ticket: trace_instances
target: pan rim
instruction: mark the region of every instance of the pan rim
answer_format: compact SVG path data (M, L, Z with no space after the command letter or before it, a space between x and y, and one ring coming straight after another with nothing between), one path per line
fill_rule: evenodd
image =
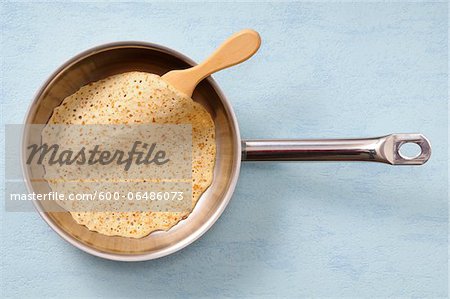
M194 242L207 232L219 218L229 203L234 192L240 172L241 162L241 140L239 128L236 116L230 103L219 86L211 76L205 79L212 86L218 95L226 111L230 117L230 124L234 130L234 135L233 142L237 153L233 162L229 184L219 206L213 215L206 220L199 228L178 242L175 243L170 246L154 252L141 254L117 254L101 251L82 243L61 229L43 210L39 202L33 201L33 205L43 220L63 239L80 250L95 256L110 260L131 262L134 261L145 261L160 258L176 252L186 247ZM24 120L24 124L29 124L33 109L37 104L38 100L49 85L51 85L54 79L67 68L91 55L116 48L133 47L151 48L151 49L165 52L182 60L192 66L196 65L195 61L173 49L158 44L141 41L121 41L103 44L85 50L66 61L55 70L41 86L35 94L26 112ZM33 192L28 172L23 161L25 150L23 146L26 135L23 133L21 140L21 166L25 184L27 188L28 192Z

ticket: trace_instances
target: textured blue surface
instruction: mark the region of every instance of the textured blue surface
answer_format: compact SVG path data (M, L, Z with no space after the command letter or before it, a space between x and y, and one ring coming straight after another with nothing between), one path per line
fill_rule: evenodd
M85 254L62 240L34 213L1 213L2 231L2 294L9 297L125 296L178 297L232 296L329 297L353 296L358 297L389 296L448 297L448 200L447 15L447 3L332 3L216 4L212 3L44 4L2 3L1 8L1 93L2 123L21 123L33 95L50 73L66 60L81 51L101 43L123 40L143 40L162 44L178 50L199 61L226 37L235 31L248 27L258 30L264 40L258 54L248 62L214 76L234 105L243 138L369 137L396 132L420 132L428 136L433 145L433 157L424 167L397 167L362 163L344 164L340 163L248 164L243 165L237 189L227 210L212 229L191 246L169 257L143 263L121 263L104 260Z

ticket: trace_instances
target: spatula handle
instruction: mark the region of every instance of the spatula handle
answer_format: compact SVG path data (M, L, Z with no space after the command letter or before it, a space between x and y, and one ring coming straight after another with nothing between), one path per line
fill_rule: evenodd
M260 36L255 30L245 29L231 36L210 56L195 68L197 77L200 81L213 73L240 63L248 59L259 49L261 42Z
M198 83L205 78L213 73L228 67L235 65L244 61L251 57L260 47L261 41L259 34L255 31L250 29L245 29L233 35L224 42L214 53L201 63L191 68L183 70L177 70L171 71L162 76L164 80L183 93L189 96L191 96Z

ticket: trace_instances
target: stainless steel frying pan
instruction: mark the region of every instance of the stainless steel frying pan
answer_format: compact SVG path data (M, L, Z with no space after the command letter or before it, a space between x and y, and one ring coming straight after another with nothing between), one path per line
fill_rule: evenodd
M108 259L123 261L135 261L150 260L170 254L183 248L193 242L208 230L220 216L230 200L238 178L242 161L365 161L380 162L395 165L421 165L429 159L431 152L430 144L424 136L419 134L394 134L378 138L327 140L241 140L235 115L230 104L214 80L210 77L200 82L193 95L193 99L203 105L211 114L216 126L217 152L213 183L202 196L190 216L166 232L155 232L146 237L139 239L106 236L90 231L85 227L76 223L68 212L45 212L40 202L36 201L34 203L42 218L64 239L75 246L91 254ZM154 44L139 42L125 42L104 45L86 51L67 62L52 75L37 94L26 116L25 124L46 124L54 108L60 105L63 99L77 91L80 87L111 75L131 71L144 71L161 75L171 70L188 68L196 64L191 59L171 49ZM417 143L422 151L417 157L409 158L400 154L399 149L405 143ZM30 170L24 165L25 181L30 192L39 192L30 180ZM32 137L25 134L23 138L23 144L27 144ZM21 152L26 152L24 147Z

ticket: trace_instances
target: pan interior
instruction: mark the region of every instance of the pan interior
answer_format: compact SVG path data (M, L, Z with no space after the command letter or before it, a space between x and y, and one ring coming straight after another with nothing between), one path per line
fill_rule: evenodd
M140 260L154 258L165 255L182 248L193 241L208 229L220 215L227 204L233 190L240 166L240 139L233 113L222 93L213 80L209 77L197 86L192 98L203 105L211 115L216 127L216 141L217 151L213 181L211 185L201 197L190 216L176 225L167 232L155 232L146 237L139 239L103 235L89 230L84 226L77 224L68 212L47 212L42 215L47 222L61 235L67 240L84 250L103 257L122 260ZM169 49L155 45L139 43L105 45L83 53L67 63L54 74L39 93L31 107L26 122L28 124L46 124L54 108L60 105L63 100L86 84L117 74L132 71L142 71L161 75L171 70L187 68L195 64L187 58ZM43 187L28 182L33 191L44 192L49 190L36 190ZM42 169L26 169L26 174L32 171L35 178L37 173L44 173ZM24 145L37 136L24 136ZM41 210L40 203L36 203Z

